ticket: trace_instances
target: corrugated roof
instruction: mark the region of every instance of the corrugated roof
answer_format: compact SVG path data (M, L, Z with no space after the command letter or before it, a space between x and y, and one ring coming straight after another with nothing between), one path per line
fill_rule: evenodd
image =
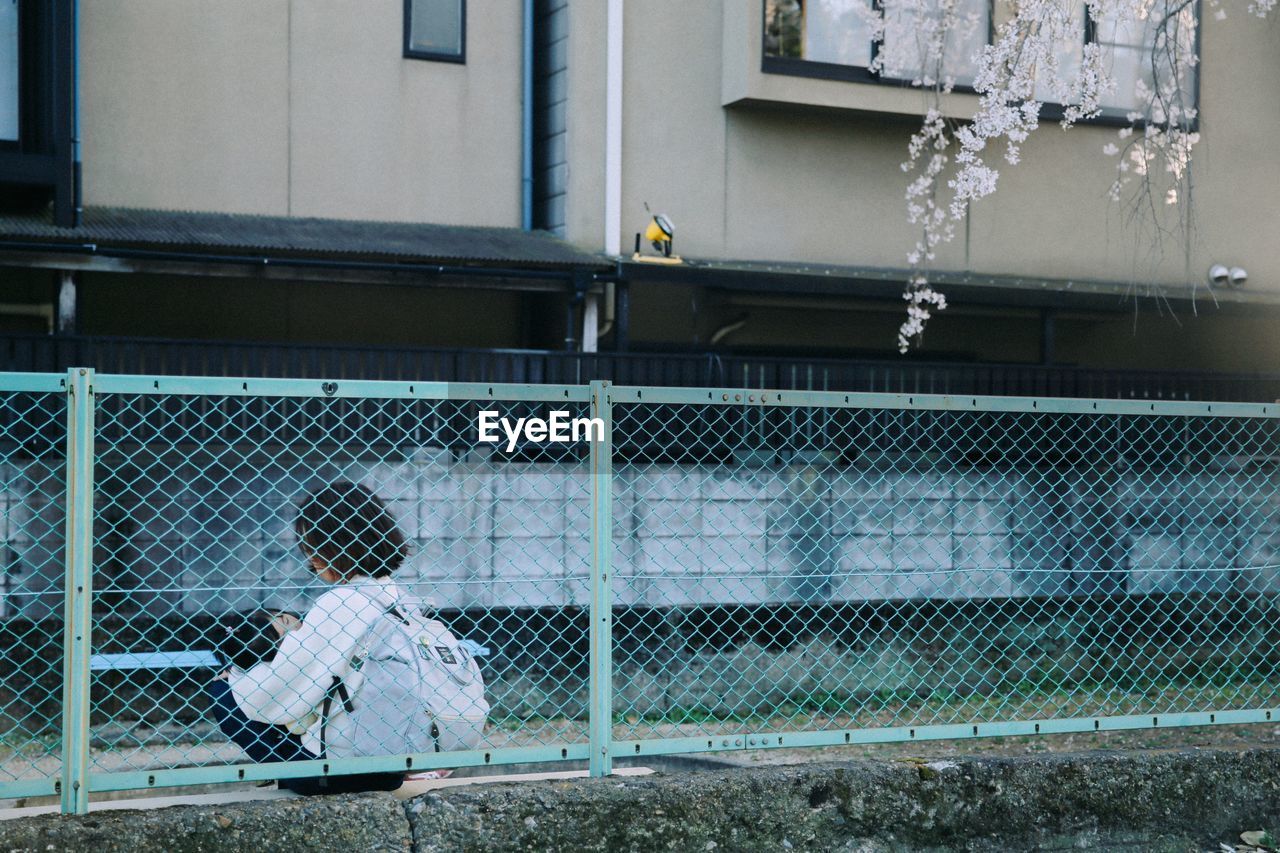
M280 256L542 269L596 269L610 266L605 257L585 252L545 232L506 228L396 222L385 222L99 207L85 208L80 227L69 229L55 226L50 216L0 215L0 241L58 244L91 244L102 247L181 251L216 254L267 254Z

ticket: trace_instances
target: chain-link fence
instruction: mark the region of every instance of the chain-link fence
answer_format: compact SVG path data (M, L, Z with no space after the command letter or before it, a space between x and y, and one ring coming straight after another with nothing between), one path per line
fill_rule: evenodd
M64 646L64 571L66 484L66 377L28 374L0 374L0 607L0 789L12 789L16 794L53 794L53 781L61 769L62 694Z
M1280 406L1184 405L1052 400L773 393L618 387L612 390L614 459L614 747L620 755L1272 719L1280 661L1280 420Z
M105 376L76 370L64 376L0 375L0 495L6 558L0 680L0 798L61 792L64 810L83 810L92 791L257 779L306 780L473 765L586 760L602 774L616 757L743 748L1263 721L1276 711L1278 648L1280 406L905 396L588 386L466 385ZM374 627L399 620L397 606L442 623L459 644L443 651L476 663L490 712L481 738L443 753L392 737L345 756L324 738L382 698L363 686L403 649ZM221 688L229 631L250 613L296 612L303 625L272 623L265 664L236 666ZM345 484L377 498L371 517L392 519L371 543L331 504L316 522L313 509ZM395 607L366 589L374 572L363 562L397 530L409 555L393 574ZM236 706L253 712L252 744L227 716ZM351 682L354 702L335 692L331 676Z

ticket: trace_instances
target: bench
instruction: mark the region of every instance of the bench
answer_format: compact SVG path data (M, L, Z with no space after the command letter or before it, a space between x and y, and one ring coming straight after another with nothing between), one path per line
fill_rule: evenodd
M221 665L213 650L176 650L165 651L107 653L93 654L90 658L90 670L95 672L108 671L156 670L172 668L203 668L218 669ZM459 644L466 648L475 659L490 655L490 648L469 640L460 640Z

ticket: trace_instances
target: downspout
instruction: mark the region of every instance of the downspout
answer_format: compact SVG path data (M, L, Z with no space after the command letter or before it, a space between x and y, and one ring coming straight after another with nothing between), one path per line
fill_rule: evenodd
M605 254L615 257L621 255L622 130L623 22L624 0L607 0L605 155L605 202L604 206Z
M523 32L522 91L522 125L521 132L522 152L521 195L521 228L526 231L533 230L534 138L534 0L523 0Z
M603 338L613 330L616 318L616 292L615 281L606 281L604 287L604 294L603 301L604 309L603 322L598 331L598 337Z
M597 352L600 339L605 337L613 329L615 322L615 300L616 296L615 283L611 281L605 281L603 295L590 294L585 297L583 316L582 352ZM603 322L601 322L601 310L603 306Z
M79 99L80 62L79 53L79 0L70 0L70 38L72 57L71 97L71 135L73 166L72 186L74 227L80 227L83 203L81 183L82 179Z

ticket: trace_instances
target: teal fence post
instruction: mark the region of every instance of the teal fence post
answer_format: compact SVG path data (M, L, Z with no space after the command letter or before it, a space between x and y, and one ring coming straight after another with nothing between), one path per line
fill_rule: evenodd
M61 808L64 813L84 814L88 812L89 716L89 671L91 636L94 426L93 371L87 368L71 368L68 378L66 500L66 543L63 714Z
M590 417L603 423L601 434L590 443L591 509L591 557L590 580L591 594L589 644L589 771L591 776L605 776L611 774L612 706L612 592L611 563L613 536L612 499L612 411L609 382L593 380L590 384Z

